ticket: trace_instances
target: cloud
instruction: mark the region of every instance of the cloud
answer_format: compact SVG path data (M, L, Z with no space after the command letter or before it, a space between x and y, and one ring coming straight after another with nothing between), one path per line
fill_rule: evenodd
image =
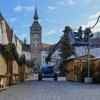
M99 6L96 5L92 8L96 9L99 9Z
M40 24L41 23L45 21L43 19L39 19Z
M97 18L100 14L100 12L97 12L96 14L89 16L89 19L93 19Z
M53 19L48 18L46 19L45 20L45 21L50 23L54 23L57 22Z
M48 9L53 10L54 10L58 7L54 6L48 6Z
M13 12L18 12L27 11L28 12L34 10L34 6L26 6L16 5L13 10L15 11Z
M18 19L16 18L11 18L10 20L12 23L16 21Z
M86 24L82 25L84 30L86 27L92 27L96 22L98 17L100 15L100 12L97 12L97 13L90 16L90 15L88 19L90 20ZM98 22L98 24L92 29L93 32L97 32L98 31L100 32L100 21ZM100 20L100 19L99 20Z
M21 12L22 10L22 6L18 5L14 7L14 12Z
M34 6L26 6L28 7L24 7L24 8L26 11L30 11L34 10Z
M75 4L75 0L68 0L68 2L70 5L74 5Z
M25 13L22 15L27 16L28 16L28 13Z
M55 30L51 30L45 33L47 34L44 35L48 35L46 36L56 34L56 31Z
M48 18L44 18L46 19L41 19L38 21L46 23L51 23L52 24L56 22L56 20Z
M76 0L55 0L58 2L56 2L58 6L62 6L73 5L76 3Z
M83 18L87 18L88 15L87 14L83 14L82 17Z
M60 1L59 4L61 5L65 5L67 4L63 1Z
M90 0L85 0L86 3L90 3Z
M24 24L20 27L25 28L29 27L29 25L28 24Z
M56 29L48 30L44 32L45 34L43 35L48 36L55 35L61 37L63 33L62 31L65 29L61 28L58 28L60 29Z

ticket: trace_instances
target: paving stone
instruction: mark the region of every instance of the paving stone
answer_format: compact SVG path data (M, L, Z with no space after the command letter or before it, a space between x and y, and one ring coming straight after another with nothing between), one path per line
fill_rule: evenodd
M0 91L0 100L100 100L100 85L92 84L86 84L70 82L65 81L65 78L59 78L57 82L53 81L53 79L45 79L42 81L37 81L37 80L36 76L35 78L31 78L33 79L26 82L18 84L12 86L8 89L6 90Z

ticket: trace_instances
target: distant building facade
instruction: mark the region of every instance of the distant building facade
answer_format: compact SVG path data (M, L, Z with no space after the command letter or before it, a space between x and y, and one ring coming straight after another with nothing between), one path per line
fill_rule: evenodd
M26 61L30 62L31 60L30 47L30 45L28 44L23 44L22 47L22 54L26 55L25 56Z
M47 55L48 56L50 49L51 45L44 43L42 43L42 51L41 49L42 54L41 65L42 66L43 66L47 65L46 60Z
M96 57L99 56L100 56L100 37L96 38L92 38L91 41L90 50L90 54ZM87 47L85 46L81 46L79 47L75 47L76 51L76 53L78 56L82 56L87 54Z

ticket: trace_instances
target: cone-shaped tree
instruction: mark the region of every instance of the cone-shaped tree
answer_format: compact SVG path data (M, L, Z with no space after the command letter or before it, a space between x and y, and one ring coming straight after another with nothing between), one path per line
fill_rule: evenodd
M60 56L62 60L62 61L59 68L60 70L61 75L65 75L66 73L66 68L67 64L66 66L67 62L66 59L72 55L73 53L74 55L74 48L70 45L70 41L68 35L71 31L72 33L72 29L68 26L66 26L63 32L64 32L63 36L61 38L61 45L60 50L61 54L60 52Z

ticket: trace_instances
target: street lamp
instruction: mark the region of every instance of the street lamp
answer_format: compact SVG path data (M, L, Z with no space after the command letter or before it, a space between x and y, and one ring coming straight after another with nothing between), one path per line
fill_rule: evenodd
M88 37L89 45L87 47L87 64L88 70L87 77L85 77L85 83L92 83L92 81L93 81L91 76L90 75L90 37L91 33Z

